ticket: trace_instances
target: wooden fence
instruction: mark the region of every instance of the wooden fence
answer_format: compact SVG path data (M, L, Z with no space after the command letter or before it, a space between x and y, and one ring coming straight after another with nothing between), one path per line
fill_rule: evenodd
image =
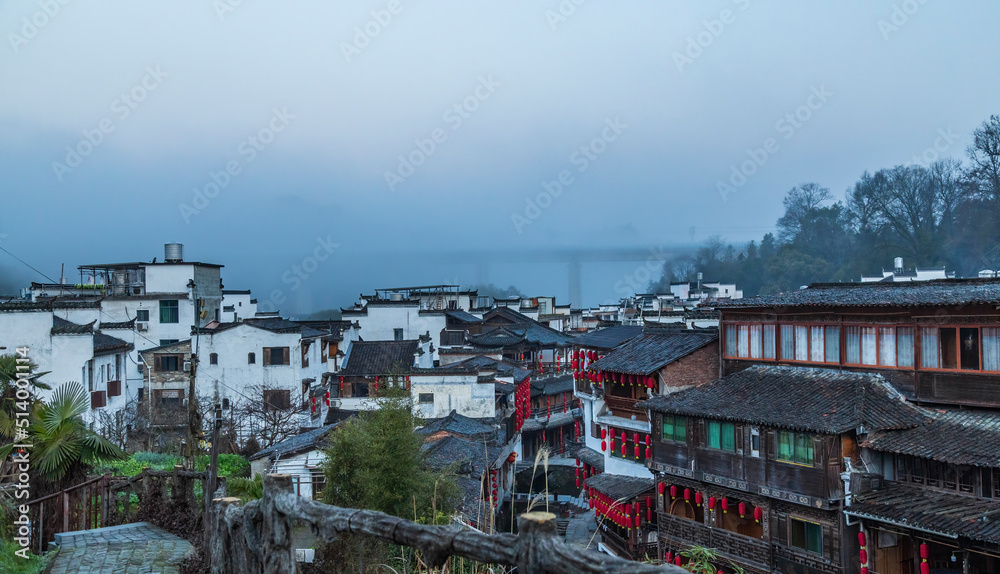
M488 535L474 530L455 526L427 526L374 511L341 508L294 496L290 475L272 474L265 477L263 498L244 505L236 498L218 498L213 500L208 525L206 563L212 564L212 574L293 574L295 569L292 529L295 523L308 524L321 541L331 542L343 533L363 535L398 545L409 546L422 552L424 560L430 566L441 566L451 556L458 556L482 563L516 567L520 574L622 573L653 574L684 574L688 571L673 565L656 566L620 559L603 553L570 547L557 536L555 515L539 512L523 513L519 518L519 534Z
M193 520L203 515L202 509L208 508L211 496L204 487L201 501L195 498L195 481L207 482L207 473L188 471L177 465L173 471L163 471L146 468L139 474L129 478L116 478L109 475L100 476L65 490L28 502L32 536L32 550L41 554L57 533L105 527L129 523L137 519L159 523L155 516L150 514L151 506L169 505L168 512L173 515L187 511Z

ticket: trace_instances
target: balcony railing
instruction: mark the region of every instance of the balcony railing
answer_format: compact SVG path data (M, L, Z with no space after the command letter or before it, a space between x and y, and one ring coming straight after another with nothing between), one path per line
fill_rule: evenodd
M649 421L648 414L646 410L635 408L634 404L644 399L639 399L628 397L621 397L605 394L604 399L605 403L614 416L629 419L634 414L637 420L647 422Z
M697 546L715 549L721 555L736 562L758 569L769 571L773 561L773 550L769 542L722 529L710 527L702 523L661 512L657 515L659 519L659 535L667 546L674 550Z
M608 530L600 529L602 543L614 551L619 557L628 558L634 560L644 560L648 557L654 559L658 557L658 544L655 542L632 542L622 537L611 528L606 529ZM640 537L645 538L646 528L640 529Z

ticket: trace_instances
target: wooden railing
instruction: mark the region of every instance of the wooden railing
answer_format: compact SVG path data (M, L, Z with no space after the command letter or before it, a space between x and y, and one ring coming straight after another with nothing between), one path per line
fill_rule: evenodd
M659 536L673 549L677 549L698 546L715 549L720 555L735 562L768 572L773 563L773 553L771 544L767 541L746 536L719 528L713 528L696 521L661 512L658 514L659 524Z
M637 420L645 422L649 422L648 411L636 408L634 405L642 399L605 394L604 399L605 403L615 416L628 419L634 414Z
M109 475L100 476L65 490L25 503L29 508L29 518L31 522L31 546L33 551L42 552L58 533L126 524L136 520L148 520L161 526L168 527L157 519L156 510L173 520L181 513L188 513L192 522L198 522L211 498L204 488L201 501L195 497L195 481L207 481L207 473L188 471L177 465L173 471L163 471L146 468L141 473L129 478L116 478ZM152 506L165 506L160 510Z
M432 567L442 566L450 556L458 556L482 563L517 567L518 572L545 574L594 573L685 574L686 570L670 565L656 566L619 559L596 551L580 551L565 544L558 536L555 515L537 512L522 514L518 520L519 534L490 535L457 526L435 526L423 525L375 511L340 508L294 496L290 475L274 474L265 477L263 498L243 505L235 498L220 498L213 501L208 527L207 563L211 563L213 574L291 574L296 571L292 541L292 522L308 524L321 542L331 542L344 533L353 533L420 550L426 563Z

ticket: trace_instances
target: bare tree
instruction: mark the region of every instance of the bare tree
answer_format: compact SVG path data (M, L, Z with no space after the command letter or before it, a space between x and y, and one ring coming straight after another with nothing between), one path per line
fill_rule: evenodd
M783 201L785 213L777 222L777 227L779 231L779 238L782 242L789 243L797 236L812 211L818 208L824 203L833 199L830 190L815 183L806 183L792 188L787 194Z
M241 397L232 403L228 427L228 434L236 450L244 450L252 438L262 448L266 448L293 436L299 433L304 419L308 416L306 408L289 396L288 400L271 398L272 403L265 401L266 391L279 390L269 388L261 384L243 388Z
M128 451L130 441L140 437L146 436L149 430L149 420L146 411L136 397L127 401L123 407L112 412L102 409L97 412L96 421L100 434L124 450Z
M966 153L971 163L969 175L983 196L996 202L1000 202L1000 116L991 115L989 119L973 132L973 143L967 148Z

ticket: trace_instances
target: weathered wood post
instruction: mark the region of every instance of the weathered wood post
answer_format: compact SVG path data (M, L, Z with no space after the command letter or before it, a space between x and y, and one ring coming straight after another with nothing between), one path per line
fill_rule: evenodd
M294 495L291 474L269 474L264 478L263 497L260 502L260 510L263 518L260 529L263 571L269 574L293 574L295 570L294 552L291 535L292 521L289 512L294 501Z
M518 516L518 551L517 564L518 572L543 573L547 571L544 566L546 556L551 553L554 541L558 540L556 518L554 514L546 512L529 512Z

